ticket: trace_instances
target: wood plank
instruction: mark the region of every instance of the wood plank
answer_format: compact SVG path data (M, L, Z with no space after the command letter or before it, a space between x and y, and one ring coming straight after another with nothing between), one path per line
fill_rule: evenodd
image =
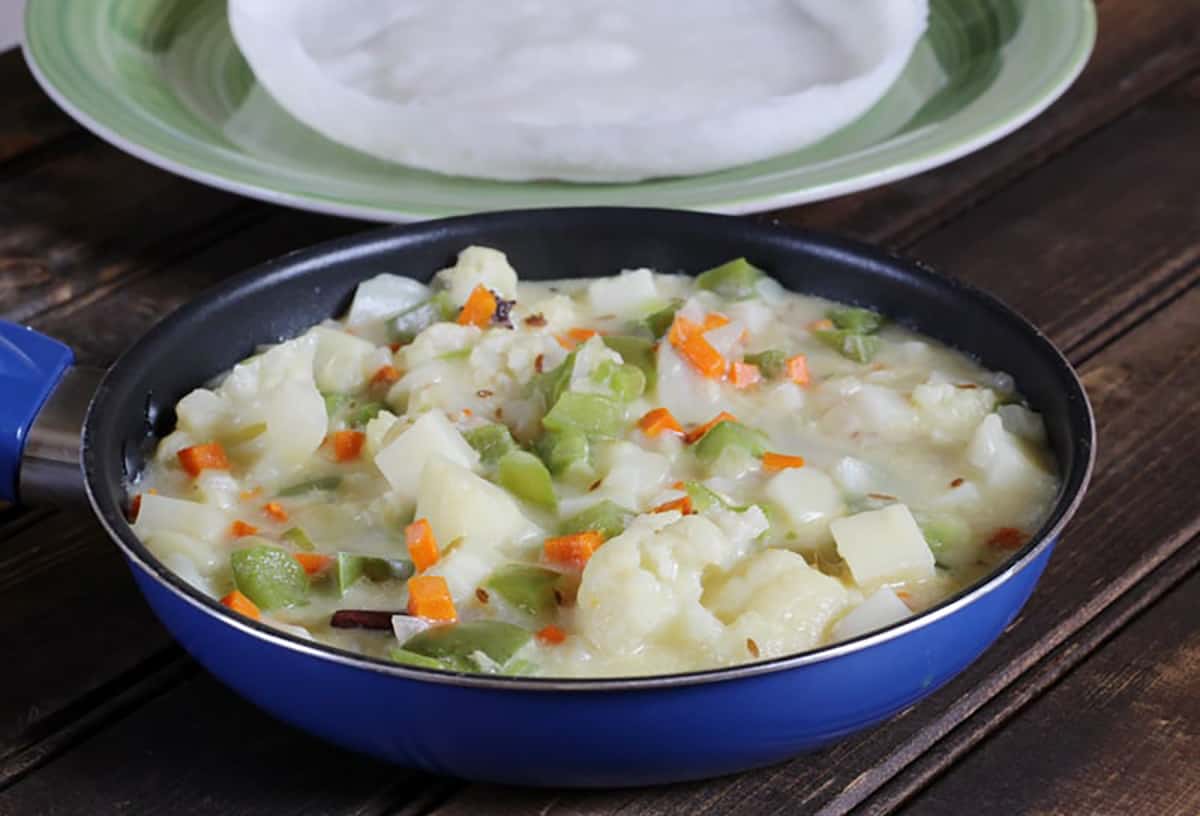
M0 83L4 96L4 114L0 118L0 165L67 136L80 135L82 130L44 94L29 72L19 48L0 53Z
M1200 779L1196 763L1200 753L1200 697L1196 679L1200 674L1200 571L1196 571L1056 686L1029 705L1020 718L984 743L911 803L910 813L934 816L964 813L986 790L988 807L998 813L1057 814L1194 814L1200 812Z
M214 679L201 672L183 683L176 694L155 698L112 727L86 741L65 756L0 794L0 813L36 813L50 816L122 812L179 816L190 814L276 814L383 813L387 802L420 784L416 775L337 748L284 725L234 697ZM239 761L243 757L253 757L252 764Z
M851 232L865 238L903 246L981 202L1073 144L1200 67L1200 3L1146 3L1141 0L1101 0L1097 4L1099 31L1096 47L1086 69L1068 93L1034 121L990 147L931 172L858 195L784 211L773 216L788 223Z

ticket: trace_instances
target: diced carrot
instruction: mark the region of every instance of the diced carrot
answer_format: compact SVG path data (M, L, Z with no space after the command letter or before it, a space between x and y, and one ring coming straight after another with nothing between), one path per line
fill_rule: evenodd
M685 489L685 483L680 480L675 482L671 485L672 489L681 490Z
M736 417L728 412L723 411L709 421L688 431L685 436L685 442L691 444L699 440L710 430L722 421L730 421L737 422Z
M575 349L576 343L564 335L558 334L560 335L554 335L554 338L561 347L569 351Z
M792 468L799 468L805 465L804 457L771 452L765 452L761 458L762 464L765 469L774 471Z
M472 291L459 314L457 320L458 325L468 325L483 328L489 324L497 308L496 298L491 291L479 283Z
M259 531L257 527L241 520L235 520L230 527L230 534L235 538L239 538L254 535Z
M406 544L414 565L418 571L423 571L437 563L440 557L435 537L430 524L427 519L423 518L415 521L407 526L405 530Z
M554 645L561 644L567 637L565 631L556 625L549 625L537 631L536 635L537 639L547 644Z
M389 348L393 353L398 351L404 344L397 342L387 344Z
M177 455L180 462L185 471L195 478L205 469L229 470L229 462L222 447L219 443L213 442L188 447L179 451Z
M317 553L300 552L292 554L297 562L298 561L308 575L312 576L326 571L333 564L333 558L327 555Z
M807 385L810 381L810 376L808 368L806 356L801 353L790 358L786 362L786 370L788 378L797 385Z
M834 327L833 321L827 318L820 319L811 322L806 326L810 332L815 332L833 329Z
M598 334L597 330L586 328L571 328L566 333L568 338L578 343L583 343L590 339Z
M727 316L718 312L713 312L707 314L702 325L703 331L707 331L724 326L731 322Z
M135 522L140 511L143 494L139 493L131 500L128 514L130 523ZM156 495L158 491L153 487L144 492L149 495Z
M1009 550L1019 549L1024 543L1026 539L1021 530L1013 527L1006 527L995 530L987 541L987 545L996 549Z
M409 596L407 611L411 615L438 622L451 623L457 621L457 614L449 588L445 578L441 576L416 576L407 581Z
M280 522L286 522L289 517L287 512L279 502L268 502L263 508L264 512L273 519Z
M743 389L749 388L761 382L763 378L759 368L753 364L742 362L734 362L730 367L729 379L736 388Z
M338 430L333 435L333 444L335 460L339 462L349 461L359 457L366 438L363 432L355 430Z
M697 372L709 379L719 379L723 377L727 368L725 358L701 335L693 335L686 338L677 348L679 352Z
M675 346L680 346L685 342L688 337L700 335L703 333L703 327L696 323L681 315L676 315L672 323L668 332L668 341Z
M581 569L603 542L603 535L597 531L587 531L546 539L544 543L544 551L548 560L552 562L571 565Z
M684 496L677 499L666 502L652 509L651 513L658 513L678 510L681 514L686 515L692 514L694 510L690 496Z
M394 366L390 364L385 364L375 372L370 381L369 385L391 384L399 380L402 376L400 371Z
M647 436L656 437L665 431L679 434L683 434L683 428L667 408L661 407L647 412L638 422L638 426Z
M254 602L238 590L234 590L222 598L219 602L228 608L252 619L257 620L261 618L260 611Z
M263 491L263 487L259 486L252 489L244 490L239 493L239 498L244 501L248 501L253 499L260 495Z

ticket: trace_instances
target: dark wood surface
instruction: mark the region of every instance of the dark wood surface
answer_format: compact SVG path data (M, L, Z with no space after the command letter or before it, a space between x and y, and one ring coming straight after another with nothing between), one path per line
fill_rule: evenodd
M762 216L869 237L994 291L1041 326L1080 368L1097 412L1101 442L1094 486L1025 611L991 651L946 688L873 731L776 767L710 782L634 791L573 792L508 789L430 777L347 754L267 718L216 683L174 645L143 604L117 552L86 512L76 509L0 510L0 643L8 660L0 701L0 813L658 814L667 813L1200 814L1200 582L1200 257L1200 3L1099 0L1101 38L1090 66L1066 97L1016 135L949 166L875 191ZM85 363L107 364L166 312L245 266L315 241L363 230L364 224L275 208L186 182L119 153L76 127L37 89L16 53L0 56L0 312L72 343Z

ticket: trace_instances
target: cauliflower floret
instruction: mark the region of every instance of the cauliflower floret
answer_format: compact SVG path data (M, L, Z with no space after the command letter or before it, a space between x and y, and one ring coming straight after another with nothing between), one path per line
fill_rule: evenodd
M551 335L500 330L487 333L471 353L469 360L476 384L482 388L511 390L511 383L523 385L529 382L537 372L537 359L541 356L541 371L550 371L562 363L567 353Z
M541 332L548 334L562 331L578 325L581 319L575 302L565 294L555 294L541 300L527 304L519 300L514 312L514 323L524 323L524 328L536 331L540 328L523 322L530 317L538 314L542 319Z
M516 298L517 275L504 253L494 249L477 246L470 246L460 252L454 267L441 270L435 276L434 283L448 292L453 303L458 306L464 304L474 288L481 284L506 300Z
M941 443L962 443L970 437L982 419L992 411L996 402L995 394L990 389L982 388L963 389L949 383L937 383L929 381L913 389L912 400L917 410L923 430L933 441Z
M768 549L750 556L738 569L705 598L707 607L725 625L715 645L715 656L720 663L742 662L749 657L771 658L816 647L823 642L830 622L839 615L848 602L848 592L838 581L809 566L801 556L786 550Z
M845 377L828 380L815 389L818 405L825 410L820 423L828 432L847 437L862 435L875 436L891 441L901 441L910 437L917 426L917 415L910 402L902 395L893 389L876 384L864 383L854 378Z
M412 341L397 352L396 359L402 369L411 371L422 365L439 360L445 355L466 350L478 342L483 331L473 326L462 326L455 323L439 322L419 333Z

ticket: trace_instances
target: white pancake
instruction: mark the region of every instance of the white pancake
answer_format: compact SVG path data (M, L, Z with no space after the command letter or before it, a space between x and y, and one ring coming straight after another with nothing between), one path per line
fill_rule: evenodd
M382 159L449 174L509 180L625 181L708 172L771 157L812 144L855 119L879 100L900 74L925 27L928 0L381 0L229 0L229 17L235 39L260 83L294 116L328 138Z

